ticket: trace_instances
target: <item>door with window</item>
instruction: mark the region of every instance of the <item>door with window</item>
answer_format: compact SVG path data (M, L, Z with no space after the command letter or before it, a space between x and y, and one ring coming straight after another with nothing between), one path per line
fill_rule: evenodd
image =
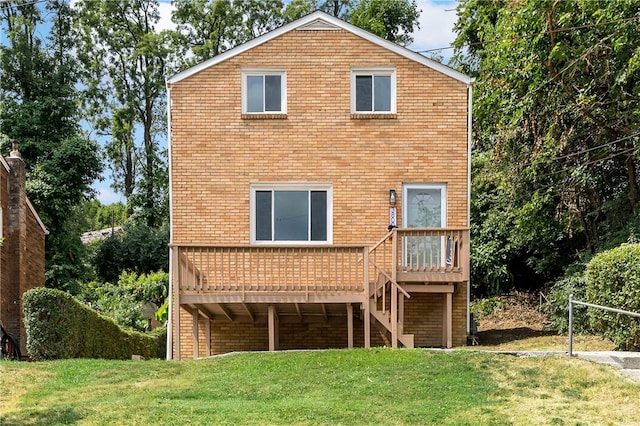
M446 184L404 184L403 189L403 223L405 228L441 228L446 226ZM446 263L446 245L443 237L437 236L422 235L407 237L403 248L404 252L403 258L406 265L419 268L438 268Z

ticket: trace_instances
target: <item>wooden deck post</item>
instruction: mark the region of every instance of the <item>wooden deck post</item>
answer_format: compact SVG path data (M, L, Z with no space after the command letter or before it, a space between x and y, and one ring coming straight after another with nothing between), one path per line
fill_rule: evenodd
M180 335L181 331L179 294L180 290L181 272L182 268L179 261L179 248L175 247L171 249L172 262L171 291L171 310L172 318L171 320L172 328L170 337L173 341L172 347L173 353L172 359L179 360L181 359Z
M348 341L348 348L353 348L353 306L350 302L346 304L347 314L347 321Z
M392 257L393 261L391 274L392 280L391 289L391 325L392 345L393 349L398 347L398 299L397 278L397 270L400 265L400 260L398 254L398 247L399 243L398 238L397 228L394 228L392 238Z
M270 304L268 307L268 321L269 343L269 351L273 351L277 350L279 345L278 338L278 322L277 313L274 305Z
M391 323L392 347L397 349L398 345L398 290L396 285L391 284Z
M405 300L405 296L399 294L398 303L398 334L403 336L404 332L404 322Z
M193 359L197 359L199 355L199 309L195 309L191 312L192 316L192 324L193 346Z
M370 329L371 322L370 303L370 293L369 270L369 247L364 247L363 257L364 271L364 299L362 308L364 313L364 348L370 348L370 338L371 334Z
M211 356L211 320L210 318L206 318L205 328L206 344L206 356L209 357Z
M443 308L443 345L447 348L452 348L452 293L444 293Z

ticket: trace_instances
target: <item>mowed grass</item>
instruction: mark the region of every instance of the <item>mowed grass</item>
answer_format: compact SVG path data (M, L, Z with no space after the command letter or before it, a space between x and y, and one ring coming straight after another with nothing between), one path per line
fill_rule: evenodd
M303 352L248 353L195 361L168 362L156 361L69 360L33 363L0 362L0 425L76 424L90 425L281 424L349 424L468 424L472 425L525 424L640 424L640 410L636 409L640 396L640 385L622 376L614 369L563 356L528 358L464 351L397 350L381 348Z
M568 335L548 335L520 338L512 340L505 339L505 341L495 344L484 344L481 339L478 346L464 348L464 349L479 350L514 351L543 351L564 352L568 352ZM615 344L598 336L588 335L573 335L573 351L611 351L615 350Z

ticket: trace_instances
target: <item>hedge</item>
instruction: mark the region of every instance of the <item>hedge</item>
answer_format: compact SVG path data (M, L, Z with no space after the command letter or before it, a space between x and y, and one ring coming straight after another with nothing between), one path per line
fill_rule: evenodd
M596 304L629 311L640 312L640 244L624 244L616 248L599 253L589 263L586 270L587 286L587 301ZM611 340L622 350L640 350L640 319L628 316L592 308L588 308L589 321L594 331Z
M166 328L159 329L152 333L145 334L120 328L115 322L81 303L67 293L54 289L39 288L30 290L24 294L24 313L27 338L27 352L33 360L80 358L129 359L135 354L148 358L164 358L166 351Z

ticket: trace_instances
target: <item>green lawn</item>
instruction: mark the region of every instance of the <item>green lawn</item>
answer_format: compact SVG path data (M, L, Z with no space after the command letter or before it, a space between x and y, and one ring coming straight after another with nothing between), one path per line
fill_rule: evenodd
M395 350L383 349L241 354L204 360L175 362L144 361L71 360L33 363L0 362L0 425L80 424L159 424L163 425L206 424L465 424L639 424L640 385L622 377L613 369L566 357L522 358L464 351Z

